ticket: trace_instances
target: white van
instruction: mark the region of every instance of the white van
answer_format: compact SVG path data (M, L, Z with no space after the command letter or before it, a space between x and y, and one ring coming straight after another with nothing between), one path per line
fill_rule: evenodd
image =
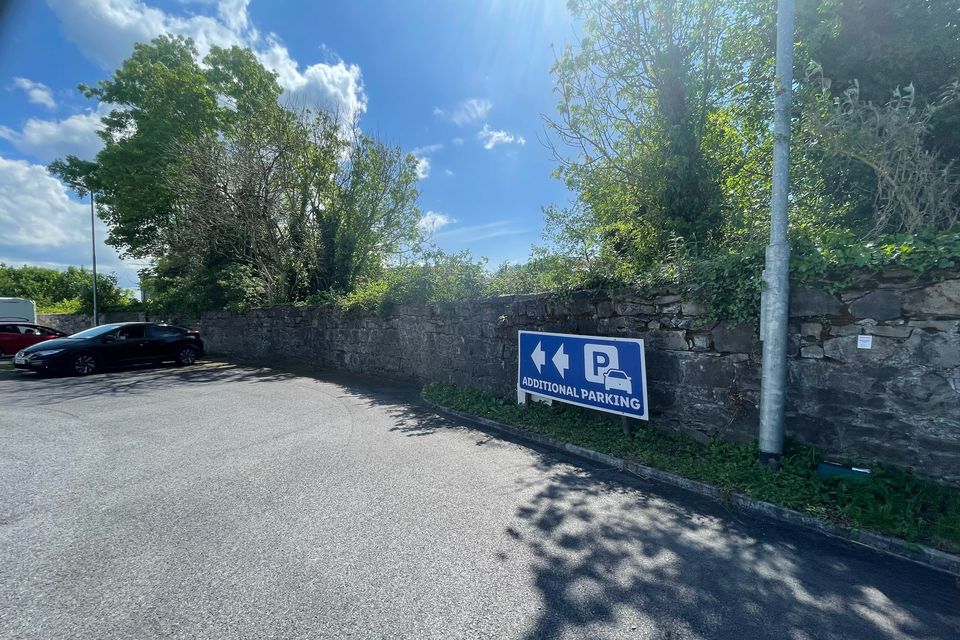
M37 323L35 302L29 300L20 298L4 297L0 297L0 321L12 321L32 323Z

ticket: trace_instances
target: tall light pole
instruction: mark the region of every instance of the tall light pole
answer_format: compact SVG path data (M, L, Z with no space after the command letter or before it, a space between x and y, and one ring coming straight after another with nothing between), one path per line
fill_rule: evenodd
M94 191L91 188L90 193L91 230L92 266L92 295L93 317L93 325L97 327L98 323L97 290L97 274L96 251L95 216Z
M783 452L789 306L789 263L788 216L790 121L792 90L794 21L794 0L778 0L775 93L774 145L770 241L766 249L763 279L762 316L763 350L762 357L759 440L761 461L777 469Z
M48 170L71 188L81 199L88 191L90 195L91 246L92 252L92 317L93 325L97 327L99 318L97 299L97 266L96 262L95 201L94 189L96 162L85 161L71 155L63 159L55 160L48 166Z

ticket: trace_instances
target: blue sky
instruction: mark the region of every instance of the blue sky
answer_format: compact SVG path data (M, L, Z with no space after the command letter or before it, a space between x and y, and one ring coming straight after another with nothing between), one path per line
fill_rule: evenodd
M549 175L555 166L551 151L543 145L544 131L541 114L554 114L555 100L549 71L555 52L576 36L563 0L357 0L341 1L269 0L15 0L0 18L0 224L0 262L49 265L89 264L89 209L44 170L45 163L68 152L90 158L100 146L96 136L98 105L83 98L74 88L80 82L93 83L108 76L129 53L133 43L167 31L192 36L202 51L214 44L251 46L263 63L278 72L285 99L299 105L321 105L360 115L363 129L416 154L420 160L422 224L433 231L435 244L448 251L467 249L496 263L524 261L542 229L541 205L568 202L567 189ZM121 261L112 249L101 244L97 258L104 270L117 272L123 286L135 288L138 263Z

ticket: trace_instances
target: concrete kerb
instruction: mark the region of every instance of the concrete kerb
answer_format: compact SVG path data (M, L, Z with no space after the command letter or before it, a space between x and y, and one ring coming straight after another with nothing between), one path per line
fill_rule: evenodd
M868 547L877 551L926 566L930 568L960 577L960 556L929 547L863 530L844 528L806 514L736 493L728 494L711 485L688 479L678 475L589 449L517 427L441 406L424 398L424 402L438 413L457 418L508 434L518 439L561 451L654 481L660 482L725 502L743 511L759 514L774 520Z

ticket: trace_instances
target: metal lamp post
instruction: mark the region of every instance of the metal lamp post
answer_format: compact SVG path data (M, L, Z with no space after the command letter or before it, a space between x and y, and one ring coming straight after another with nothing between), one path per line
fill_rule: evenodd
M794 0L778 0L775 95L774 145L770 242L766 249L763 279L762 316L761 328L763 343L761 383L759 444L761 461L774 468L778 468L783 451L789 305L789 261L788 218L789 166L794 24Z
M93 325L97 327L98 323L97 288L97 273L96 250L95 217L95 212L94 193L91 188L90 193L91 238L92 258L92 296L93 318Z

